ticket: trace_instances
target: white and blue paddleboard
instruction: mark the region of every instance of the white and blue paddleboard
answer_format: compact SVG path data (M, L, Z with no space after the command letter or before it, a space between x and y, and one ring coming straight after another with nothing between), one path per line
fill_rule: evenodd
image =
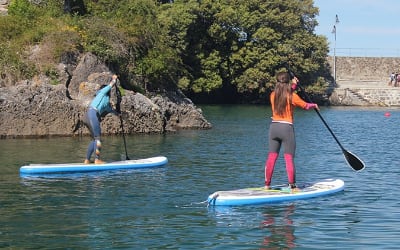
M265 189L265 187L247 188L228 191L217 191L207 197L208 204L212 206L226 206L249 205L253 205L283 202L317 197L332 194L344 190L344 181L337 179L327 179L313 183L298 185L299 190L293 192L287 185L273 186L269 189Z
M163 156L157 156L159 157L154 157L142 159L120 161L108 162L104 164L88 164L80 163L58 164L32 164L20 167L20 175L44 174L61 173L74 173L83 172L104 171L109 170L132 169L158 167L164 165L168 163L168 159Z

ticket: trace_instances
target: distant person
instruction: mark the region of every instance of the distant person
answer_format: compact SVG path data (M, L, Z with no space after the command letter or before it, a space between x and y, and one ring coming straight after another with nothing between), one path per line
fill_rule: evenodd
M397 87L398 83L398 74L396 71L394 79L394 87Z
M84 119L84 123L88 128L90 132L93 139L88 146L86 158L84 162L86 165L91 163L90 159L94 151L95 155L94 164L104 164L105 162L100 159L101 147L102 147L101 140L101 127L100 125L102 117L103 117L110 113L118 115L120 114L112 108L110 101L110 93L112 88L116 82L117 76L113 74L112 81L107 85L102 85L91 102L87 111L86 115Z
M395 80L395 74L393 71L390 76L390 81L389 86L393 86L392 85Z
M399 85L400 81L400 74L397 74L396 77L396 84Z
M273 173L275 164L282 144L284 148L284 157L288 179L289 186L292 190L296 188L295 170L294 159L296 146L294 129L293 124L293 114L295 106L306 110L313 109L318 109L318 105L313 103L308 103L301 99L294 91L299 80L295 77L291 82L289 73L283 72L276 74L276 84L274 90L270 95L270 99L272 110L272 121L269 130L269 150L267 159L265 165L265 188L269 189L271 184L271 180Z

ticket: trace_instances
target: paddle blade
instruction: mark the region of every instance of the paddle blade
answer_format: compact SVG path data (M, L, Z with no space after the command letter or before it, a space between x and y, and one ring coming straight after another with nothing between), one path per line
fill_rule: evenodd
M348 163L355 171L359 171L365 168L363 161L354 154L348 151L344 150L343 151L344 156Z

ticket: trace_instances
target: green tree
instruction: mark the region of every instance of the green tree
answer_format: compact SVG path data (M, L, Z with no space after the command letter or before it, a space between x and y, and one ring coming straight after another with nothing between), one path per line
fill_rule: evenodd
M134 84L138 85L149 90L155 90L165 88L176 88L179 65L180 59L174 47L169 46L168 38L167 34L168 30L161 28L158 18L159 9L159 5L152 0L100 0L87 3L89 15L87 24L92 27L96 23L91 19L96 18L100 18L104 23L103 27L92 34L87 36L94 40L88 43L93 45L88 49L98 55L100 51L103 58L117 65L119 72L124 75L127 81L132 83L128 88L132 88ZM97 34L103 34L106 36L100 36ZM88 31L95 29L89 28Z
M120 74L127 88L141 88L150 90L173 89L179 88L192 96L200 94L234 98L239 97L252 101L265 96L271 89L271 83L276 72L282 69L284 62L288 62L305 83L314 84L323 88L324 84L320 77L326 69L326 57L328 50L326 38L314 34L318 9L314 7L312 0L247 0L187 0L165 1L143 0L65 0L43 1L13 0L9 7L9 16L0 16L0 40L1 46L0 67L2 72L6 72L10 82L37 74L55 72L50 68L61 61L64 55L91 52L95 54ZM37 44L47 49L36 55L35 62L28 56Z
M324 62L328 49L326 39L314 34L314 29L317 24L315 18L319 10L313 6L313 0L272 0L268 1L256 0L243 1L237 0L205 0L200 2L180 0L175 2L168 10L168 14L172 20L182 17L183 21L180 21L179 29L172 29L173 25L166 26L169 30L170 40L176 41L179 48L178 52L185 66L183 86L187 93L200 93L234 89L240 95L256 98L268 92L271 87L270 83L276 72L284 62L289 62L294 70L305 80L312 83L317 81L316 72L323 70ZM179 10L174 12L170 9Z

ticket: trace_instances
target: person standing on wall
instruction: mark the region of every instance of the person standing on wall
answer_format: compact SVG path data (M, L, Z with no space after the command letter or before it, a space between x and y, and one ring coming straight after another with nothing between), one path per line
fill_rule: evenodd
M295 169L294 160L296 146L294 129L293 124L293 114L295 106L306 110L313 109L318 109L318 105L313 103L308 103L301 99L294 91L299 81L295 76L291 81L289 73L285 72L281 72L276 75L276 84L274 90L270 96L270 101L272 109L272 121L269 130L269 150L267 159L265 165L265 188L269 190L276 161L282 144L284 148L284 156L289 186L292 190L296 189Z
M90 159L94 151L95 155L94 164L104 164L105 162L100 159L101 147L102 147L101 140L101 125L100 125L102 117L103 117L110 113L117 115L121 115L117 111L112 108L110 101L110 93L112 88L116 83L117 75L113 75L111 82L107 85L102 85L91 102L88 109L83 122L88 128L91 134L93 140L89 143L87 151L86 159L84 161L85 164L89 164L91 163Z
M389 86L393 86L392 85L395 79L395 74L393 71L390 76L390 79Z

